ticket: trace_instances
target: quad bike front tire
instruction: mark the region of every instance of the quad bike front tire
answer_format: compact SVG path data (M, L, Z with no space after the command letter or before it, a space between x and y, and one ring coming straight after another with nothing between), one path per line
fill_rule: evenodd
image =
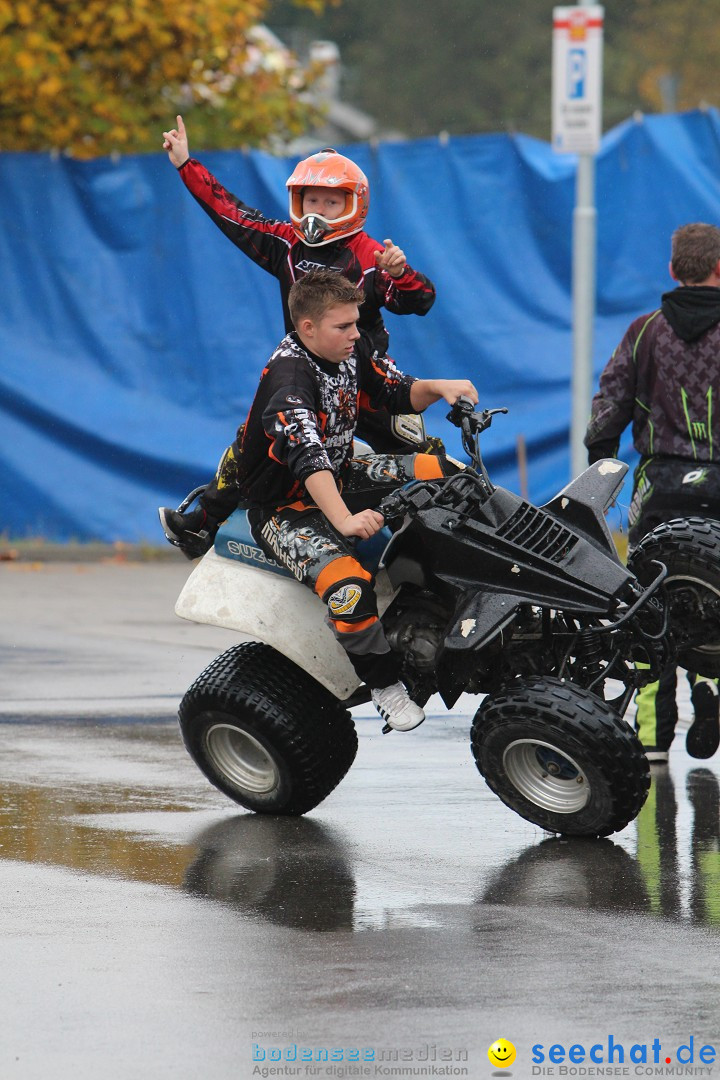
M357 753L357 737L352 717L339 701L303 670L266 644L248 641L233 647L216 658L197 678L183 698L179 711L180 728L187 750L202 772L218 789L245 808L260 814L302 815L320 804L346 775Z
M648 762L635 733L610 705L587 690L554 677L535 676L514 681L485 699L474 719L471 732L471 747L477 766L489 787L508 807L527 820L552 833L574 836L603 837L624 828L639 812L647 796L650 782Z
M669 599L671 628L681 645L676 662L685 669L707 677L720 676L720 521L693 517L672 520L658 526L643 538L628 560L628 567L644 585L657 576L658 569L652 562L664 563L668 572L664 584ZM690 647L682 648L682 640L703 641Z

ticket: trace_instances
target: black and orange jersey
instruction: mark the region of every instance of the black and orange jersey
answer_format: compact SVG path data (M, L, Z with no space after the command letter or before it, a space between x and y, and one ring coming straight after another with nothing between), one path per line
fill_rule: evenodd
M382 307L397 315L425 315L435 301L435 289L429 278L407 266L401 277L395 280L385 272L376 269L376 254L384 246L362 231L324 246L309 246L298 238L290 222L267 218L260 211L248 206L222 186L200 162L191 158L178 169L181 178L198 203L221 230L238 248L258 265L279 280L286 332L293 329L287 302L291 285L302 275L314 269L325 268L339 272L363 289L366 297L360 309L359 328L369 334L376 349L384 353L388 346L388 337L381 313Z
M294 331L280 342L264 370L246 422L242 445L243 465L242 493L253 506L272 509L305 495L304 480L313 473L328 470L341 482L344 469L352 458L360 397L367 398L372 408L385 407L392 415L411 411L410 388L415 380L399 371L389 357L379 354L366 334L362 334L349 358L341 363L328 362L310 353Z

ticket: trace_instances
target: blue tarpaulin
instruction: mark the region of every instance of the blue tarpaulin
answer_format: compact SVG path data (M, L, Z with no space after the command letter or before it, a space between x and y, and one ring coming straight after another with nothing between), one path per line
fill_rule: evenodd
M222 451L246 413L264 363L283 332L278 284L233 247L194 202L163 153L79 162L63 156L0 153L0 258L4 277L0 310L0 463L3 499L0 532L12 536L161 542L155 506L177 503L187 491L210 478ZM419 376L471 377L480 390L482 406L510 408L484 437L486 459L493 481L518 491L517 439L525 436L530 497L541 503L568 481L571 364L571 239L575 160L555 155L546 143L521 135L484 135L343 148L370 178L372 196L368 230L376 238L392 237L437 285L438 300L426 318L387 316L392 354L401 368ZM631 319L658 306L660 294L672 286L667 270L670 233L688 221L717 222L720 203L720 115L712 110L630 120L605 136L597 162L598 286L594 365L597 376ZM226 187L270 216L286 218L285 181L295 161L257 152L196 153ZM440 403L429 410L428 427L460 455L455 431L446 424Z

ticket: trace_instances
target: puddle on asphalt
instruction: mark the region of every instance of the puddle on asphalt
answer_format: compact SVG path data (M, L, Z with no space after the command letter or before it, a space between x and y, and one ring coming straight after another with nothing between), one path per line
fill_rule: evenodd
M692 766L678 779L673 775L672 765L653 769L650 794L636 821L622 835L630 834L634 842L631 852L615 840L579 840L547 839L530 847L504 866L481 896L483 903L538 906L558 904L612 914L640 914L720 928L720 786L717 775L707 767Z
M720 785L714 770L678 755L669 767L654 768L650 795L637 820L617 838L602 840L562 840L534 831L535 842L523 844L528 832L511 830L517 819L502 807L505 835L469 855L465 846L454 892L437 867L423 891L418 886L423 870L416 862L406 875L388 873L389 859L402 859L403 836L386 840L384 854L376 858L373 820L363 822L352 807L334 815L338 825L311 818L271 818L244 813L217 793L179 752L176 731L171 725L69 725L64 730L3 724L5 741L0 768L0 857L166 886L232 907L244 915L287 927L321 931L350 931L408 927L439 928L461 917L479 926L478 911L483 905L568 907L613 915L636 915L720 928ZM428 867L439 852L427 851ZM497 859L499 840L507 858ZM448 815L466 811L445 807ZM422 851L423 834L414 840ZM454 818L447 833L456 834Z

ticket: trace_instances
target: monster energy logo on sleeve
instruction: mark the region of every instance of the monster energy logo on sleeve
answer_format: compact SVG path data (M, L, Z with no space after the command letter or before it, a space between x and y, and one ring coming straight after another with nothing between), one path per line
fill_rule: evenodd
M688 396L684 388L681 388L681 396L686 423L692 446L693 456L697 458L696 440L700 442L707 442L709 450L709 459L713 461L712 420L712 386L707 389L706 397L707 405L707 419L702 421L691 419L688 407Z

